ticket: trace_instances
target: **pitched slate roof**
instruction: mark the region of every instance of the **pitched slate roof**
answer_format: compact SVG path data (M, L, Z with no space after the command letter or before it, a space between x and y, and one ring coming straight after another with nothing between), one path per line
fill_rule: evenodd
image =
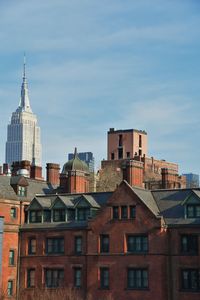
M167 225L171 226L178 225L191 225L200 224L200 218L192 219L194 218L185 218L185 208L183 204L184 200L188 198L193 192L199 198L200 194L200 190L182 189L175 189L173 190L159 190L151 191L152 195L156 202L159 209L160 213L163 217L166 224Z
M53 186L49 184L44 181L34 180L35 179L26 178L25 179L28 183L27 189L27 193L25 197L21 197L17 196L11 184L18 184L21 178L25 178L23 176L14 176L12 177L0 175L0 198L4 199L17 200L31 201L35 196L37 194L47 194L51 193L54 189L54 186Z
M10 184L10 177L6 176L0 175L0 198L4 199L17 200L18 198L13 189L11 185Z

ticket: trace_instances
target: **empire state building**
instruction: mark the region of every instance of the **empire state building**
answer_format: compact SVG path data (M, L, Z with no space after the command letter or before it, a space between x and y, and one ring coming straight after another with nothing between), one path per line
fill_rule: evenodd
M26 65L24 60L23 80L21 88L21 96L19 105L15 112L12 113L11 121L7 128L6 156L6 161L10 166L15 161L29 160L33 164L37 166L41 166L41 149L40 132L40 128L37 124L37 118L35 114L33 114L30 104L28 92L28 86L26 76Z

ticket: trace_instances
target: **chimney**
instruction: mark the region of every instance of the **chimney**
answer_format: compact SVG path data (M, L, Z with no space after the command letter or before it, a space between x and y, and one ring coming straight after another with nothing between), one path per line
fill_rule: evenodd
M3 174L6 175L8 174L9 166L7 163L4 163L3 166Z
M23 161L16 161L12 163L12 176L16 176L19 170L27 170L29 175L30 173L30 161L26 160L21 160Z
M143 187L143 178L144 166L143 162L135 160L127 160L125 165L123 168L123 179L127 181L131 186Z
M176 171L176 170L171 169L167 168L163 168L161 169L162 181L162 188L165 189L173 188L175 187L178 180L178 175Z
M47 173L46 174L46 181L51 184L53 185L57 185L57 187L60 183L60 176L59 172L60 170L60 166L59 164L51 163L47 163L46 166Z
M31 165L30 174L30 178L38 180L43 180L42 173L42 167L33 165Z

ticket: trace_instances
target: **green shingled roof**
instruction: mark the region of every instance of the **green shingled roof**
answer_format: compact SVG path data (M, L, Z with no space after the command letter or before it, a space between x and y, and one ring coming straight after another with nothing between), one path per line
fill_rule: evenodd
M64 164L63 168L62 173L65 174L69 171L82 171L88 173L89 173L89 169L87 164L83 161L79 159L76 149L75 148L74 158L70 160L66 163Z

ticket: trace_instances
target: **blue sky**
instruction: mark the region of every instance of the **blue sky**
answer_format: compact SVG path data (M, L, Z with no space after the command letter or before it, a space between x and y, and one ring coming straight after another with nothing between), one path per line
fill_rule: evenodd
M118 129L134 128L148 131L148 140L149 156L180 163L180 172L200 172L199 152L200 144L200 58L200 0L56 0L36 0L32 1L22 0L15 1L1 0L0 5L0 134L0 162L3 163L5 158L6 127L13 111L18 107L22 77L23 52L26 51L27 63L27 74L29 85L29 92L32 109L37 115L42 134L43 162L57 162L62 165L67 159L67 155L76 145L79 151L93 151L98 167L102 159L106 157L106 148L107 130L111 127Z

